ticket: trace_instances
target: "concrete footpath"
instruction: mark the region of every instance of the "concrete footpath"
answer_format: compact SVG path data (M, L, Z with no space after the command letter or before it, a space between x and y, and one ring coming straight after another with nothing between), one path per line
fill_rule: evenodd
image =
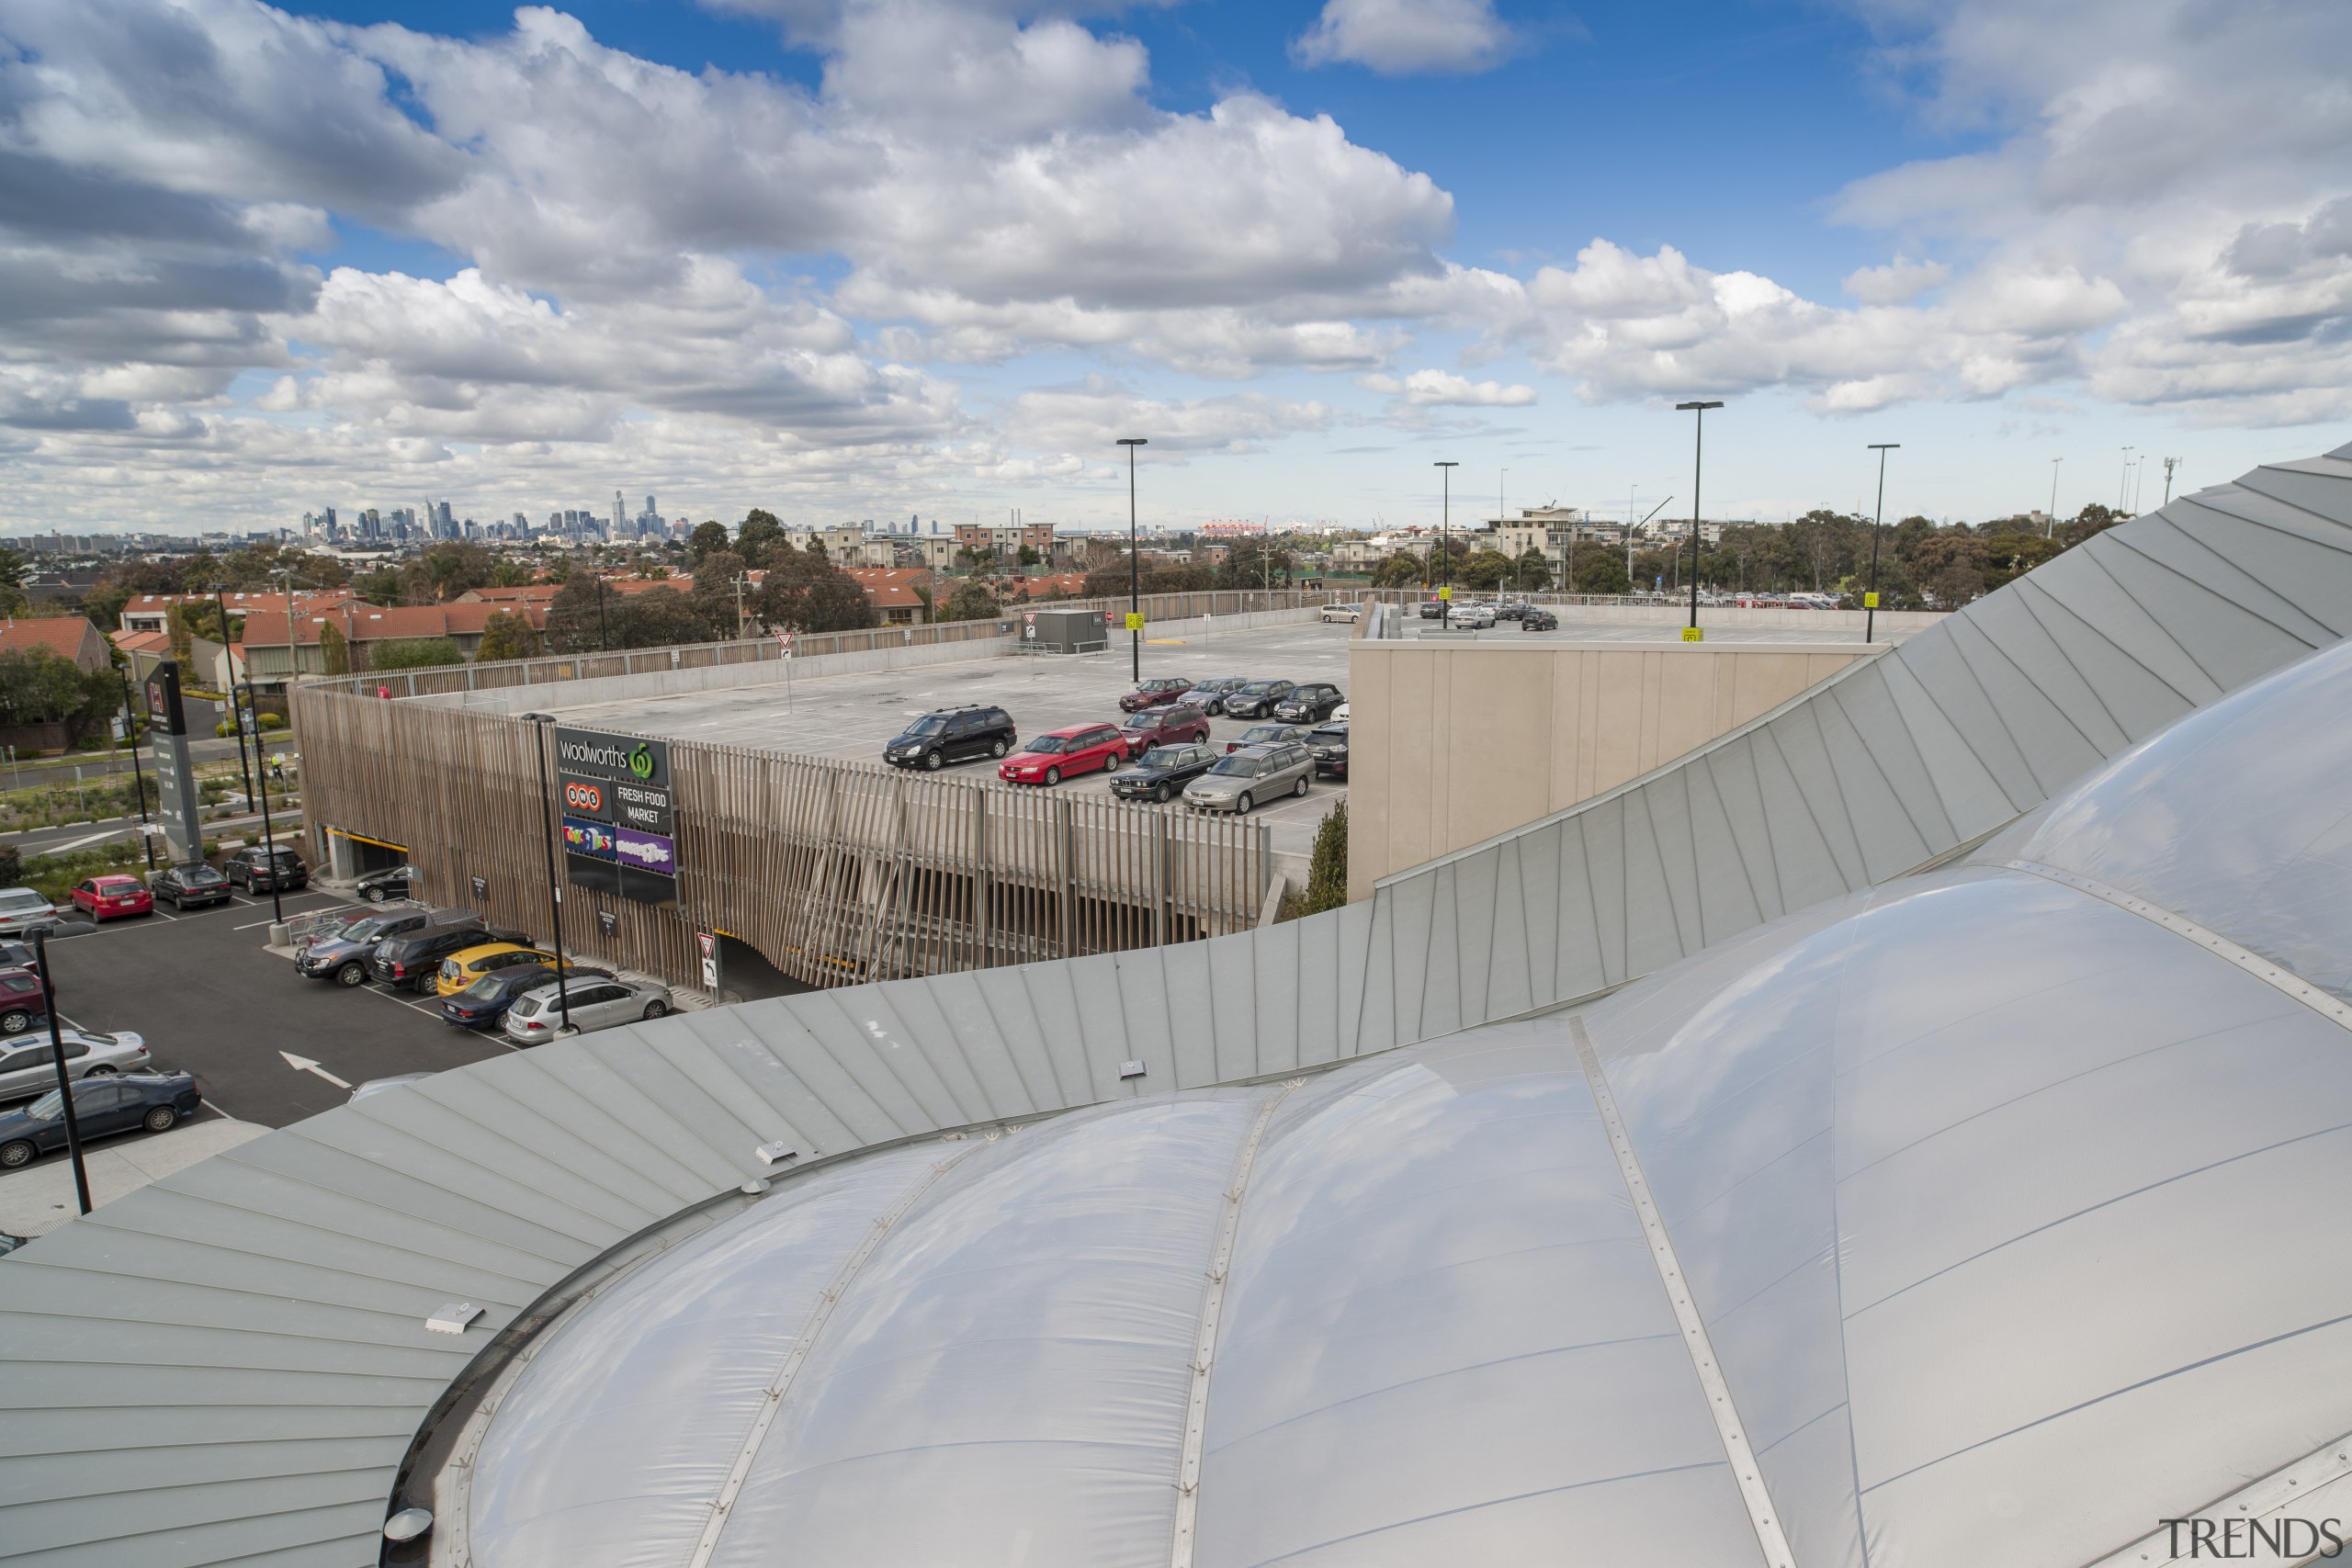
M163 1134L110 1138L85 1147L94 1208L269 1132L266 1126L218 1116L189 1122ZM77 1215L77 1204L71 1163L62 1150L27 1168L0 1179L0 1231L28 1237L40 1235Z

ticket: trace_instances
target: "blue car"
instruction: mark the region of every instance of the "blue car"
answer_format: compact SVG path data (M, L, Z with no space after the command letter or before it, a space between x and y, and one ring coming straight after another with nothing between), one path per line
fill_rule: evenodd
M552 966L531 965L498 971L480 977L463 990L443 1000L441 1010L445 1021L458 1027L485 1032L501 1026L514 1000L532 989L552 984L557 976ZM584 984L587 979L612 979L608 971L582 965L568 966L565 976L571 984Z
M201 1097L193 1076L187 1073L131 1073L114 1077L83 1079L74 1083L74 1103L80 1134L85 1141L136 1130L164 1132L198 1109ZM67 1146L62 1096L53 1089L23 1109L0 1117L0 1171L24 1168L46 1153Z

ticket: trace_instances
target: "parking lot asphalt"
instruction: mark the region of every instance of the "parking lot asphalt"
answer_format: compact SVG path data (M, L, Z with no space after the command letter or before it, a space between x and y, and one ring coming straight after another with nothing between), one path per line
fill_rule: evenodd
M209 1106L239 1120L279 1127L347 1101L347 1086L397 1074L444 1070L512 1050L500 1035L477 1035L444 1025L435 1000L371 986L352 989L299 976L289 960L265 948L272 911L266 895L257 903L240 895L226 906L178 915L169 911L107 923L91 933L51 939L49 950L61 1017L84 1029L141 1032L159 1069L193 1071ZM305 890L284 900L288 914L334 908L345 901L330 893ZM288 1054L318 1064L316 1072L288 1064ZM117 1141L129 1145L146 1135L133 1133Z
M910 719L935 708L968 704L1000 704L1012 716L1023 739L1086 721L1121 722L1116 698L1133 687L1129 645L1115 631L1112 649L1099 654L995 658L871 673L794 680L788 693L784 683L556 709L567 723L872 762ZM1145 678L1181 676L1195 681L1223 675L1332 682L1345 691L1351 626L1311 623L1145 642L1141 664ZM1306 796L1261 806L1252 816L1270 824L1276 851L1306 853L1323 816L1345 795L1345 785L1318 780ZM1064 782L1058 789L1081 795L1108 795L1108 773L1097 773ZM1219 748L1260 720L1211 719L1212 743ZM984 761L961 764L943 775L993 780L994 765Z

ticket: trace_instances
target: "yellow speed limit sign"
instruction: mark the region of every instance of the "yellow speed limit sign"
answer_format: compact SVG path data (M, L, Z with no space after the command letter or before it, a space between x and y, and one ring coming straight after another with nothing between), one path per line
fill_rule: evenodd
M1879 594L1873 592L1864 593L1864 608L1873 610L1879 607Z
M1131 631L1140 631L1145 626L1145 616L1141 612L1131 611L1125 614L1125 627Z
M1704 632L1702 627L1695 626L1687 626L1681 630L1681 640L1688 642L1699 642L1703 640Z
M1442 601L1450 601L1453 596L1453 589L1449 586L1444 586L1440 589L1438 596Z

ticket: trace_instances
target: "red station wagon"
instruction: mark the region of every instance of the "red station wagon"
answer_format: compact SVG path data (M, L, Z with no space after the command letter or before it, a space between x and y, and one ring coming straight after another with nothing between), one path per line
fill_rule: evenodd
M1021 750L1000 765L1000 777L1009 782L1057 784L1066 776L1124 765L1129 759L1128 746L1117 729L1108 725L1097 724L1069 727L1030 739Z
M70 896L73 905L95 920L151 913L154 906L151 891L138 878L122 874L108 874L84 881L72 888Z

